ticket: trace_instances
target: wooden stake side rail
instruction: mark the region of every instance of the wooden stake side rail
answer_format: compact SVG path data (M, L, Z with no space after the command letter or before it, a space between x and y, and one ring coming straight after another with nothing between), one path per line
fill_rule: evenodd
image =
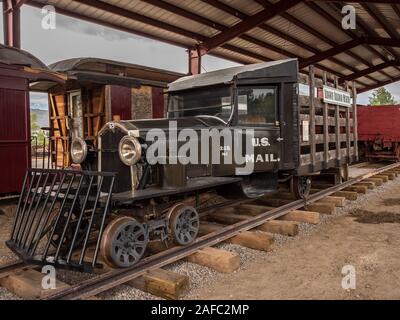
M299 96L300 146L301 144L300 157L300 172L306 172L306 167L310 171L325 169L347 163L357 159L357 145L356 143L357 133L354 105L348 107L324 103L319 94L315 98L316 82L320 86L328 86L350 92L347 81L344 88L340 88L338 84L338 80L335 76L332 83L328 83L326 71L323 75L322 83L317 81L314 74L314 66L309 66L309 78L305 81L309 86L309 96ZM353 100L356 100L356 92L352 90Z

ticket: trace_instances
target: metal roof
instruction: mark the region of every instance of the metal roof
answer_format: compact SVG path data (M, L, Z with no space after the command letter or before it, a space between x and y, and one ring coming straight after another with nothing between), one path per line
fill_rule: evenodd
M8 46L0 44L0 62L7 64L25 66L38 69L48 70L47 66L41 61L37 58L31 54L23 50Z
M179 78L184 76L184 74L166 70L139 65L104 59L85 57L83 58L75 58L59 61L52 64L48 67L53 71L65 73L71 77L80 80L96 82L96 80L106 83L113 83L117 81L134 86L143 85L149 85L161 87L166 87L168 83L172 82Z
M244 64L298 57L300 66L305 72L312 63L317 69L320 76L324 70L343 81L354 81L359 93L396 81L400 80L400 5L398 0L360 0L344 1L310 0L304 1L292 0L107 0L32 0L28 4L40 8L45 4L54 5L58 13L162 41L205 54L210 54ZM355 30L343 30L341 24L342 17L341 10L346 3L355 6L357 17Z
M280 60L247 65L237 67L233 67L201 74L183 77L168 85L168 92L178 91L203 87L214 85L231 83L236 76L246 77L254 75L253 71L261 70L263 74L263 77L271 76L271 74L267 74L268 70L275 66L279 66L290 65L294 71L295 77L297 77L297 59L289 59L285 60ZM283 76L283 73L279 73L280 76ZM285 71L290 68L291 67L285 69Z
M3 69L1 73L5 72L4 68L15 70L9 75L16 75L25 77L29 82L31 86L37 83L47 83L53 86L59 83L64 83L66 79L64 75L50 70L43 62L31 54L23 50L0 44L0 65ZM19 72L15 72L16 69Z

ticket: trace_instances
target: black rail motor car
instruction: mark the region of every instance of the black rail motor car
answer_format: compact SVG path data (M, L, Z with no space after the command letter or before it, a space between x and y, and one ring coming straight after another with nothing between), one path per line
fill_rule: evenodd
M93 143L75 136L71 145L71 157L83 170L50 170L28 169L11 236L7 245L29 263L50 264L90 271L96 266L99 252L105 262L115 267L130 267L143 257L150 240L173 241L179 245L187 245L194 241L199 231L199 209L208 198L203 196L212 189L227 197L258 197L277 189L279 180L288 181L297 197L307 197L310 190L310 175L322 170L344 167L355 158L352 127L349 108L323 104L317 98L299 97L299 85L300 79L297 60L291 59L237 67L179 79L169 86L169 109L167 119L117 121L106 123ZM183 163L181 155L172 153L170 148L175 141L178 149L187 141L175 137L186 128L196 133L196 150L209 160L201 163ZM237 145L226 143L225 137L218 140L208 140L208 147L204 147L200 132L214 130L224 130L250 148L249 155L243 145L240 155L246 160L241 163L223 163L226 157L233 154ZM158 162L147 160L148 150L156 143L167 146L167 154L156 154ZM213 162L211 149L215 148L220 163ZM165 133L164 139L154 134L161 131ZM242 170L250 162L252 171ZM320 124L328 129L316 130Z

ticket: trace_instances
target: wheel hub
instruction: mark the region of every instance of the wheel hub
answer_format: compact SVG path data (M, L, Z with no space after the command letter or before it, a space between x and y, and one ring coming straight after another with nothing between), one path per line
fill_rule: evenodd
M173 238L174 242L180 245L185 245L189 244L194 241L197 236L199 229L199 217L197 211L193 207L182 204L178 204L172 208L169 215L170 219L169 223L170 227L171 237Z
M143 225L133 218L127 217L120 217L111 222L107 227L104 233L102 240L101 250L105 260L110 265L118 267L128 267L137 263L143 255L147 246L148 241L148 237Z

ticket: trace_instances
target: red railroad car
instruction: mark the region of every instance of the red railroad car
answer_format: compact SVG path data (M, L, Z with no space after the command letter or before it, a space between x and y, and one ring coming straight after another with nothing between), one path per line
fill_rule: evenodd
M374 160L389 160L400 161L400 105L382 105L378 106L358 106L358 140L360 155L364 157L369 161Z
M55 83L64 82L63 77L51 71L40 61L25 51L2 45L0 45L0 199L11 194L20 192L25 174L26 168L30 167L31 158L30 149L31 144L30 125L29 84L33 82L42 81L49 81Z

